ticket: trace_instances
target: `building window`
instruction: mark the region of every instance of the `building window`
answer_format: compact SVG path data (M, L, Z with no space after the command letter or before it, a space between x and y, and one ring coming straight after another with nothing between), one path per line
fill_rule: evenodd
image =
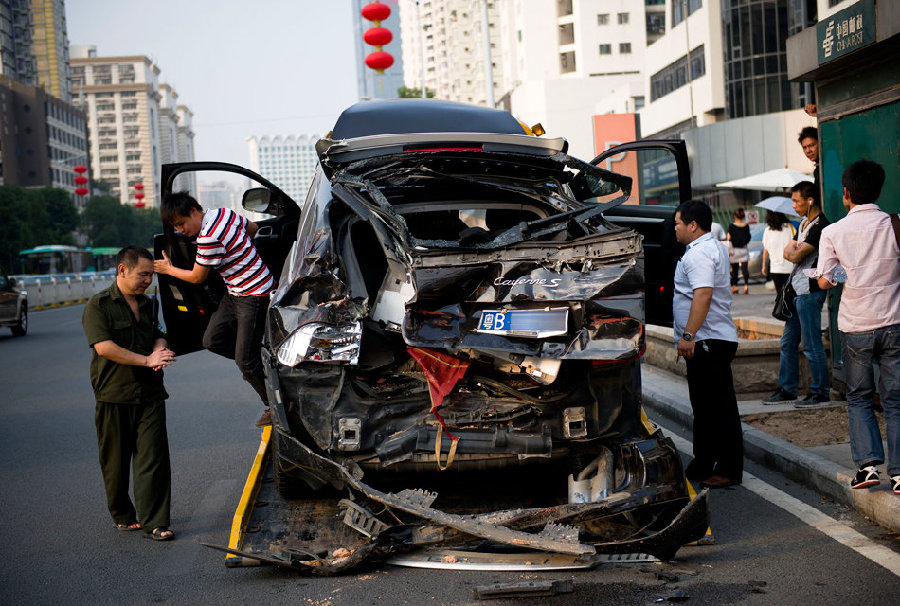
M573 73L576 69L575 53L572 51L560 54L560 65L562 73Z
M622 54L629 54L632 52L631 49L631 43L620 43L619 46L619 53Z
M702 7L702 0L672 0L672 25L673 27L679 24L688 16L689 16ZM687 11L685 15L685 7Z
M629 13L625 12L627 13L618 13L618 24L622 25L630 23L629 22Z
M683 56L651 76L651 102L669 94L688 83L688 75L689 61L688 56ZM695 80L703 76L705 72L704 45L701 45L691 51L690 58L691 80Z
M599 14L598 13L597 18L598 25L602 26L603 25L608 25L609 21L609 14Z
M600 44L598 48L599 50L599 54L602 55L610 55L612 51L611 50L611 44Z
M574 24L570 23L558 26L558 42L560 46L570 45L575 43L574 30Z

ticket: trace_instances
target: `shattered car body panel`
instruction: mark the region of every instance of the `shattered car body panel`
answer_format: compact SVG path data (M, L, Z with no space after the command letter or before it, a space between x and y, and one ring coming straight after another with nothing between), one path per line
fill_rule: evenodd
M646 316L645 242L640 232L608 220L638 182L566 155L566 141L517 134L509 113L424 99L357 103L338 120L331 137L316 144L321 161L301 210L283 225L276 212L272 231L295 229L269 267L283 267L270 305L262 354L273 418L272 459L276 487L282 496L320 501L348 491L357 507L353 556L338 564L322 561L323 544L347 531L333 529L328 539L294 544L280 535L266 551L243 555L290 567L315 560L320 573L336 572L365 559L419 546L495 543L570 554L646 552L664 559L706 530L706 498L690 499L677 452L661 432L642 417L640 371ZM483 130L471 132L445 116L473 116ZM651 224L661 227L667 212L656 206ZM392 131L372 132L372 124L391 124ZM647 209L629 209L639 223ZM688 165L682 142L679 167Z

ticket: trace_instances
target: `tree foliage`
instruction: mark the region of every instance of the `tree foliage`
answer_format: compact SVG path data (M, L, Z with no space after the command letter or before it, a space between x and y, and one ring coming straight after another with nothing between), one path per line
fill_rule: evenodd
M4 184L0 188L0 263L7 272L16 273L21 269L18 263L18 252L36 246L52 244L76 244L78 231L82 233L87 246L98 246L120 247L135 244L152 249L154 234L163 232L158 210L151 208L138 208L120 205L118 197L102 195L89 197L80 215L69 191L59 188L28 189Z
M122 247L133 244L152 249L154 235L162 232L162 226L158 211L152 208L136 208L132 206L121 205L117 197L106 195L100 195L89 198L82 213L82 223L89 245L97 247Z
M28 189L10 185L2 185L0 189L0 263L7 271L14 272L18 271L18 251L45 244L75 244L74 232L78 229L80 221L77 209L68 191L58 188Z
M403 87L398 88L398 97L403 98L421 98L421 88L401 86ZM435 94L434 90L426 87L426 98L434 98Z

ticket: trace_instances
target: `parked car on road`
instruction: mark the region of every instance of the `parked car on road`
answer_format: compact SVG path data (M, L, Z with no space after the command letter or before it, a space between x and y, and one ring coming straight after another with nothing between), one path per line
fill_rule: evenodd
M750 224L751 239L748 245L749 260L748 265L748 269L751 281L756 282L766 282L766 277L762 274L763 260L763 249L762 238L766 227L765 223Z
M8 276L0 266L0 325L9 327L14 336L24 336L27 332L28 320L27 292L16 289L16 280Z
M674 238L673 207L622 206L637 187L656 196L667 186L676 200L691 197L687 155L682 141L644 141L619 146L586 163L567 154L566 140L531 136L509 113L438 100L365 101L349 108L316 147L320 162L302 207L262 176L237 166L210 162L163 166L163 195L168 194L177 175L192 171L223 170L243 175L261 184L244 193L244 208L274 216L261 221L255 240L262 256L280 278L269 311L263 355L272 410L275 482L284 496L306 496L350 489L372 501L412 513L431 524L453 524L431 496L413 496L437 477L449 481L469 512L492 512L496 503L486 495L500 478L521 477L518 485L542 511L543 524L578 524L574 538L603 551L641 551L669 558L682 543L699 538L707 528L705 496L692 501L674 445L642 414L640 360L644 350L644 323L671 324L672 273L680 251ZM203 327L222 289L214 278L201 288L159 275L169 342L180 353L199 348ZM176 265L191 267L195 245L167 227L155 246L158 258L163 250ZM647 151L654 155L631 177L599 167L605 162ZM392 528L399 522L374 506L365 514ZM459 523L454 528L500 540L504 534ZM551 552L565 533L540 537L531 538ZM554 470L546 484L535 485L536 472Z

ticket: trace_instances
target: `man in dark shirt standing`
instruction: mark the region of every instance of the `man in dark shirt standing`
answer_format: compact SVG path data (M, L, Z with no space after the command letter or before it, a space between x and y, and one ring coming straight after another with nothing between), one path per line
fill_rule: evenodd
M108 288L94 295L85 306L82 321L89 345L93 348L90 374L96 400L95 421L97 430L100 461L110 513L118 530L127 531L143 529L148 537L158 541L175 538L168 526L170 521L171 479L164 401L168 396L163 384L163 368L176 360L154 318L150 299L143 294L153 279L153 257L146 249L131 245L118 252L116 281ZM129 466L133 466L135 504L129 498Z

